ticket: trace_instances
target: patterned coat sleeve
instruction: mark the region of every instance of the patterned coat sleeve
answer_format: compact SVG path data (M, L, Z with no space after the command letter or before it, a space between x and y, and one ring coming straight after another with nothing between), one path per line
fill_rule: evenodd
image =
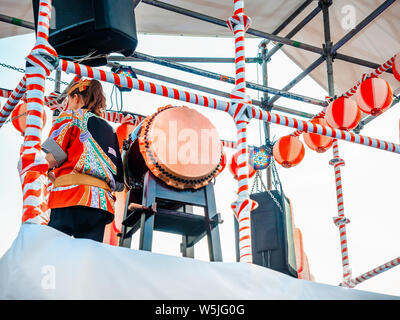
M79 134L79 127L74 125L74 117L72 112L68 112L61 113L53 125L48 138L43 144L42 147L43 151L47 153L51 153L54 157L57 163L57 167L66 161L68 157L68 147L71 141L76 138L77 134Z

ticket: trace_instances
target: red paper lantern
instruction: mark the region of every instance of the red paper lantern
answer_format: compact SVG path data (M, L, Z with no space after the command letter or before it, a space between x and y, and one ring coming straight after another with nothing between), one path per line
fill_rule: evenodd
M122 149L123 143L124 140L128 139L130 135L133 131L135 128L135 126L133 124L129 123L124 123L119 126L118 126L116 130L116 134L118 139L119 144L119 148Z
M14 109L11 114L12 122L13 126L22 134L26 133L25 132L26 124L27 113L26 115L27 109L27 103L24 103L17 105ZM43 110L42 118L43 124L42 128L43 127L45 126L47 119L45 111Z
M357 105L355 101L347 97L342 96L336 99L329 104L326 110L325 118L328 125L334 128L342 130L351 130L357 126L361 119L361 112Z
M395 78L399 81L400 81L400 53L398 53L395 57L392 67L393 74Z
M227 161L226 153L222 150L222 154L220 163L221 167L219 170L219 173L223 171L226 167Z
M287 168L293 167L297 165L301 162L304 157L305 153L305 149L303 144L298 137L293 136L289 135L290 136L284 136L279 139L274 145L273 150L273 155L276 161L284 167Z
M388 82L380 78L369 78L361 83L356 93L356 98L358 106L364 113L373 115L374 116L378 115L382 113L388 109L393 99L393 94Z
M304 141L309 148L319 153L323 153L331 147L333 143L333 139L329 137L313 133L304 133L303 135ZM328 126L328 125L327 121L323 118L320 117L313 119L310 122L314 124L319 124L324 126Z
M237 176L238 169L238 165L237 161L239 154L239 152L236 152L232 157L230 162L229 164L229 168L235 179L238 179L238 174ZM256 172L252 166L248 163L248 167L249 177L250 178L254 176Z

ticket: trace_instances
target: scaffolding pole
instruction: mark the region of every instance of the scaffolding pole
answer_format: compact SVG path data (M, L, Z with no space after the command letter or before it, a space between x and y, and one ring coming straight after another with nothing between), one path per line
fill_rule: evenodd
M18 26L34 30L35 28L34 23L20 19L2 14L0 14L0 21Z
M201 76L220 81L223 81L227 83L234 84L235 82L234 78L212 72L166 60L158 58L142 53L136 52L133 56L140 59L167 67ZM269 93L282 96L286 98L295 100L319 106L324 107L327 105L326 101L321 100L304 96L299 94L292 93L277 89L263 86L255 83L250 82L246 82L246 88ZM123 61L131 61L130 57L123 59ZM108 61L112 62L109 58Z
M310 13L298 24L285 36L286 38L290 39L295 35L306 25L321 11L321 8L322 7L318 6ZM279 43L267 53L266 59L270 59L275 53L281 49L284 44Z
M387 0L380 6L364 19L352 30L339 40L336 44L332 46L329 52L332 58L339 58L339 54L336 53L341 47L349 41L357 34L362 30L378 16L396 0ZM281 90L287 91L294 87L294 86L325 61L326 51L325 48L322 56L315 61L292 81ZM275 96L270 100L270 105L277 101L281 97ZM353 60L348 62L354 62ZM376 66L379 67L379 65Z
M210 23L218 25L226 28L226 24L224 20L213 17L196 12L156 0L142 0L142 2L169 11L188 16L197 19ZM323 53L323 49L318 47L292 40L272 34L249 28L247 31L247 33L257 37L263 38L280 43L302 49L307 51L316 53L322 55ZM337 53L335 58L370 68L375 68L380 64L373 63L368 61L342 54ZM389 70L386 72L390 72Z
M335 224L339 229L342 263L342 279L343 283L348 283L352 276L349 260L347 240L346 225L349 221L345 216L344 211L341 171L340 167L344 165L344 160L340 158L339 151L338 140L334 138L332 147L333 151L333 159L328 163L334 167L334 175L336 187L336 193L338 216L333 218ZM329 8L332 4L332 0L320 0L320 4L322 8L324 28L324 37L325 41L324 46L327 75L328 91L329 96L333 97L335 93L333 71L333 59L331 51L333 44L331 40L331 36L329 12Z
M300 14L314 1L312 0L307 0L298 7L284 22L282 22L280 26L271 33L275 35L279 34L286 26L287 26ZM268 45L269 41L267 41L267 43Z
M230 97L230 93L225 92L207 87L191 83L174 78L169 77L162 75L139 69L135 68L132 68L135 73L142 76L149 78L166 82L180 86L204 92L229 99ZM273 106L274 111L277 111L289 114L300 116L309 119L310 119L314 116L312 114L284 107L277 105ZM252 104L257 106L262 107L263 105L262 101L252 99ZM109 62L108 66L113 66L113 64Z
M162 56L158 56L154 58L156 58L165 60L173 62L188 63L234 63L235 58L219 57L180 57ZM147 62L141 59L134 56L126 58L127 57L110 55L107 60L116 62L123 61L128 61L127 59L132 62ZM245 63L259 63L261 59L257 58L245 58Z

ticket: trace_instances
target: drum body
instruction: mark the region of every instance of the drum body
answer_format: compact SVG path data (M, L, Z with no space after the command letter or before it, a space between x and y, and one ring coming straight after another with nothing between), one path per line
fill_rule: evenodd
M126 174L129 185L142 182L144 174L149 170L158 178L170 186L179 189L197 189L206 185L223 170L222 144L219 135L216 129L208 119L196 110L185 107L173 107L169 105L165 107L159 108L157 112L149 116L143 121L136 137L131 143L124 158L124 164L126 168Z

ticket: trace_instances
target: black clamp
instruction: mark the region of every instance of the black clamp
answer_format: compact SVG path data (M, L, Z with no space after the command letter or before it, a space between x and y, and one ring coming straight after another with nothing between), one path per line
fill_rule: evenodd
M325 60L329 55L332 59L332 63L336 57L337 52L332 52L333 44L333 42L330 42L326 44L322 44L323 50L322 56Z
M333 1L331 0L319 0L318 3L318 7L322 9L324 7L328 7L332 5Z
M363 129L365 125L361 120L358 124L353 130L356 134L359 134L362 129Z
M266 111L270 112L274 106L269 104L269 97L266 98L268 99L264 99L262 96L261 101L261 108Z

